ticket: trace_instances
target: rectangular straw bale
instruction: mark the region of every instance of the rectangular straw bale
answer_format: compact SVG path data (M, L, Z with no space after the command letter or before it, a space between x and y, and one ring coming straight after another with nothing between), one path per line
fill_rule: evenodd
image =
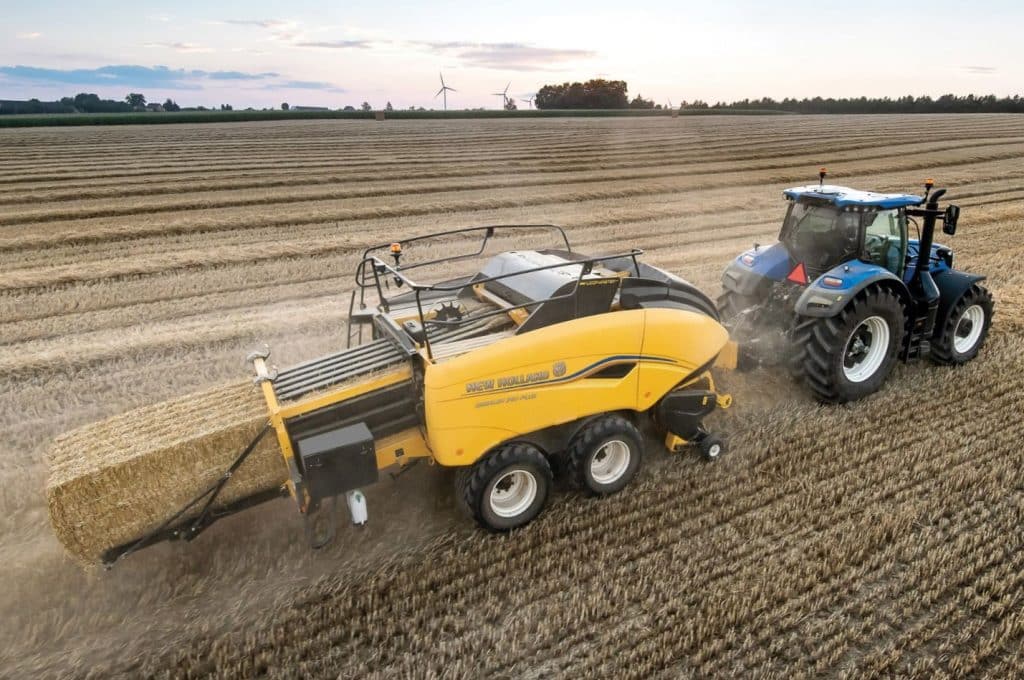
M48 455L49 473L46 491L51 520L56 535L71 555L85 562L97 563L105 550L133 541L160 525L216 480L268 422L267 408L260 390L247 382L226 385L131 411L69 432L56 439ZM281 485L289 476L273 432L268 432L221 492L219 506Z

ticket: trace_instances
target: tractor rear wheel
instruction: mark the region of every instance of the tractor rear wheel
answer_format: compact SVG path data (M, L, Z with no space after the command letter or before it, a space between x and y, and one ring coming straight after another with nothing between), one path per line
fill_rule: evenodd
M552 484L553 475L547 459L539 449L527 443L513 443L501 447L488 454L475 463L467 474L459 475L457 481L461 487L459 494L464 505L477 522L489 531L502 532L521 527L536 518L546 504Z
M757 298L753 296L742 295L732 291L726 290L717 300L717 307L722 324L728 325L742 312L758 304Z
M874 287L858 293L837 316L828 318L801 318L797 320L794 333L795 350L801 364L799 373L805 383L820 401L827 403L842 403L862 398L878 390L892 371L904 336L905 314L901 300L892 292L883 288Z
M941 328L937 328L931 344L930 359L936 363L950 365L959 365L971 360L978 354L987 336L991 324L994 303L990 293L982 286L974 284L954 305L948 318Z
M575 488L582 489L591 495L603 496L618 492L632 480L641 466L643 453L643 442L641 434L634 424L621 415L610 414L595 419L582 428L573 439L567 451L567 478Z

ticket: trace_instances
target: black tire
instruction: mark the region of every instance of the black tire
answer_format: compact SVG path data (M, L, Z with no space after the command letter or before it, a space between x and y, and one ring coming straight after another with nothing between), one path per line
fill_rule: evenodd
M471 516L484 528L493 532L504 532L523 526L537 517L547 502L551 489L553 475L547 459L539 449L527 443L514 443L500 447L477 461L465 474L457 475L457 481L461 486L459 497ZM504 493L515 493L515 484L530 486L531 482L522 476L512 477L515 472L528 477L536 487L529 502L513 515L505 515L498 504L502 491L494 488L500 484L510 484ZM505 510L510 511L510 507L506 505Z
M794 324L791 332L792 342L792 347L785 363L788 373L792 379L798 382L802 382L804 377L804 364L807 354L807 347L811 339L816 320L811 318L799 317Z
M338 498L334 496L323 499L311 511L304 515L305 532L308 543L312 549L320 549L331 543L336 536L338 508Z
M717 300L717 307L721 323L728 325L743 311L758 304L758 299L753 296L749 296L741 295L732 291L726 290Z
M844 403L862 398L878 390L891 372L903 342L905 327L905 314L901 300L889 289L878 287L871 287L857 294L836 317L815 319L799 318L794 328L794 351L799 354L800 375L817 399L824 403ZM884 324L884 328L879 327L879 335L887 329L888 341L881 356L872 354L872 324ZM870 369L863 378L854 376L859 366ZM869 361L873 356L878 362Z
M946 365L961 365L976 357L985 341L991 325L994 305L991 294L983 286L975 284L963 294L953 307L948 318L941 328L937 328L932 339L930 358L935 363ZM966 312L973 307L978 307L983 315L981 331L970 346L958 349L956 345L957 339L966 340L970 335L974 325L970 319L965 317Z
M706 435L699 443L700 450L706 461L713 462L722 456L727 450L725 442L717 437L710 435Z
M633 479L641 466L644 451L643 438L636 426L622 415L610 414L598 418L585 425L574 437L566 453L567 479L574 488L581 489L591 495L604 496L618 492ZM613 465L601 480L601 460L612 461L616 459L621 460L624 455L626 459L622 465ZM593 469L596 461L598 465L598 470Z

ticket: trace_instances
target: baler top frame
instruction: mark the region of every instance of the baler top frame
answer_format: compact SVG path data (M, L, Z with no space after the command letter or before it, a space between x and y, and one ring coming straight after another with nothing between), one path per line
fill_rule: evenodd
M429 361L434 359L430 338L430 328L447 328L536 306L549 302L576 298L582 281L593 272L594 266L603 262L628 258L636 275L642 275L637 258L644 252L636 248L613 254L591 257L573 257L571 262L557 262L491 276L480 276L430 283L415 280L407 273L411 270L478 258L485 253L488 243L500 232L521 232L545 230L555 235L565 247L565 253L575 254L563 228L552 224L527 224L522 225L491 225L436 232L395 242L374 245L365 250L355 273L356 290L352 293L349 309L349 322L361 325L371 321L379 312L369 306L365 297L368 290L376 291L382 311L388 312L399 296L386 294L392 282L399 288L405 287L407 291L398 295L410 296L415 303L416 313L422 333L422 345ZM424 309L424 295L428 293L457 294L471 284L477 286L539 272L577 266L579 270L572 288L567 292L518 303L503 301L503 305L454 320L432 318ZM406 247L413 244L473 233L483 233L479 247L472 252L401 265L401 258ZM388 251L394 260L393 264L375 254ZM351 346L353 336L350 331L347 343Z

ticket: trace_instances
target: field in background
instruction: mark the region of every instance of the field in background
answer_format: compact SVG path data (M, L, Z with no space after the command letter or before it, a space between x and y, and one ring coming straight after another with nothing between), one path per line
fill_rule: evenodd
M622 676L823 672L1020 675L1024 670L1024 452L1024 331L1021 228L1024 224L1024 117L974 116L695 117L388 121L324 120L197 125L0 130L0 411L6 430L0 445L0 553L8 586L0 591L4 672L17 675L57 673L316 676L456 674ZM899 369L884 392L851 407L819 408L785 378L769 372L725 376L738 405L714 424L731 439L732 451L715 466L649 448L646 469L628 493L599 502L560 492L542 519L512 537L484 537L454 510L447 474L424 466L370 491L370 528L343 531L334 545L315 554L306 549L299 518L285 499L222 522L191 544L164 545L139 553L109 573L83 573L65 557L49 528L43 495L43 452L56 434L104 416L243 376L246 351L266 341L281 366L342 345L352 271L362 247L407 235L473 224L547 222L565 225L579 250L596 253L636 245L654 262L717 295L719 273L735 252L773 239L782 213L781 188L814 181L823 163L836 183L883 190L914 190L930 175L964 211L958 236L945 238L963 267L988 274L997 301L995 327L981 359L959 371L918 364Z
M30 127L100 125L134 125L230 122L321 120L330 119L359 120L374 119L383 112L355 110L351 111L330 110L318 111L245 110L229 111L202 111L109 113L85 114L28 114L0 115L0 127ZM756 115L785 115L784 111L751 109L742 110L710 109L672 111L668 109L585 109L581 110L563 109L525 109L510 111L499 109L453 110L406 110L384 112L386 119L400 120L459 119L600 117L643 117L681 115L685 116Z

